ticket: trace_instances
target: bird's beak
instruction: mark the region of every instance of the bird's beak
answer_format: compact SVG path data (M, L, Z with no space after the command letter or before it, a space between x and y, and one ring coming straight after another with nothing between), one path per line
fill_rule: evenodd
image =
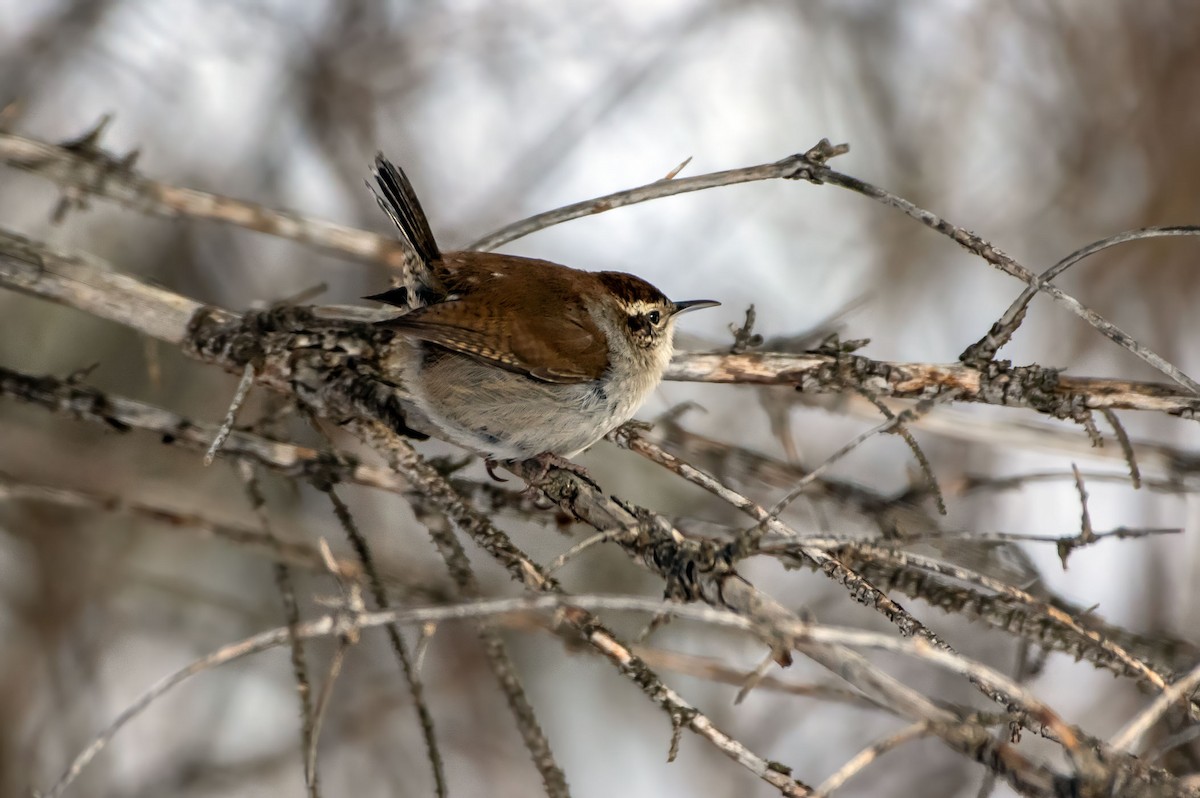
M719 306L722 303L712 300L689 300L674 303L674 310L672 315L678 315L693 310Z

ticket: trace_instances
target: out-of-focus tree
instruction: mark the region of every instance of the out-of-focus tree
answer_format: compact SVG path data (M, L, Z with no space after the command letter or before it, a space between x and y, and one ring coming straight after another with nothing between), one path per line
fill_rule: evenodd
M976 232L1038 273L1080 246L1126 229L1200 222L1200 26L1189 2L1005 4L676 0L666 3L390 2L0 1L0 138L66 142L112 114L98 145L147 178L393 235L362 182L377 149L406 167L442 241L459 247L523 216L661 178L690 156L679 177L779 159L826 137L852 146L832 164ZM1075 662L1058 649L1039 659L1033 633L964 604L962 587L1029 609L995 585L1012 586L1172 677L1195 666L1200 555L1189 520L1198 442L1192 422L1163 413L1122 413L1144 484L1131 487L1125 450L1102 416L1103 449L1080 426L1018 409L895 400L927 468L899 436L874 436L828 469L780 519L804 535L874 541L892 554L827 545L967 657L1009 674L1071 722L1103 738L1139 712L1150 695L1094 665L1111 651ZM324 616L340 585L325 572L317 541L326 539L340 561L354 558L324 492L295 476L259 473L265 511L256 515L237 467L200 465L201 454L0 398L0 795L42 788L155 679L229 642L284 623L273 561L288 560L302 619ZM906 363L953 363L1025 286L892 208L827 186L767 180L679 195L548 228L503 249L587 268L634 271L675 296L715 296L725 309L688 325L685 348L730 350L729 329L753 303L766 350L816 350L827 332L872 342L853 354ZM65 189L7 156L0 170L0 230L87 254L187 298L240 312L291 299L343 305L388 286L387 266L233 225L107 203L102 185ZM278 650L198 675L124 728L71 789L105 795L300 793L306 783L294 670ZM684 735L672 764L670 719L577 639L547 633L546 613L503 616L501 640L574 795L775 792L697 737ZM756 643L678 621L654 630L637 652L724 731L806 783L818 784L865 746L904 727L903 721L851 697L808 660L769 674L736 705L731 701L765 653ZM721 385L667 382L643 412L660 444L768 508L846 442L884 419L862 391L812 399L789 388ZM225 415L238 378L100 317L0 290L0 368L65 378L214 425ZM354 647L321 637L306 644L312 704L336 659L342 665L320 729L318 769L324 794L428 794L435 788L418 711L386 635L367 629ZM447 622L405 634L451 794L534 795L541 786L473 626ZM1195 238L1164 238L1121 244L1080 263L1055 283L1187 373L1197 373ZM464 600L427 536L429 512L386 490L339 486L398 608ZM733 541L755 523L666 470L603 442L582 459L604 490L669 517L691 537ZM1040 295L1003 357L1113 380L1166 379ZM837 794L977 795L986 770L917 728L903 745L923 756L886 758L851 779ZM473 503L543 566L593 531L486 481L474 460L453 478L479 487ZM895 632L836 583L757 558L738 567L757 588L825 623ZM575 555L556 575L571 593L662 595L663 580L633 568L611 541ZM331 445L283 399L255 391L240 416L256 431L320 450ZM1180 710L1143 741L1146 763L1185 780L1198 770L1190 715ZM886 668L948 707L1000 712L963 676L890 658ZM1183 528L1185 534L1105 541L1072 554L1066 571L1053 544L980 539L984 532L1077 538L1081 492L1094 530ZM519 594L496 561L466 544L484 597ZM896 558L904 536L927 538L902 550L963 570L937 574ZM630 641L647 619L599 612ZM462 452L432 441L421 452L453 461ZM786 697L779 686L813 683L814 696ZM945 497L949 516L938 516L928 471ZM1020 751L1043 750L1026 729ZM971 540L927 539L964 530Z

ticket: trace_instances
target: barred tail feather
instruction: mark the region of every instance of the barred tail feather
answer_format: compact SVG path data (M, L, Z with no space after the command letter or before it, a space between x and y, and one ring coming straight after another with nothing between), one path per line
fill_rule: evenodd
M405 173L389 161L382 153L378 152L372 172L376 185L368 184L381 208L397 227L412 256L405 258L404 272L398 275L391 290L364 298L393 305L406 312L436 302L442 293L435 266L441 259L441 254L425 214Z
M404 172L389 161L382 153L377 153L375 161L374 177L379 189L375 194L380 206L393 222L420 259L427 264L439 259L441 255L427 218L412 186Z

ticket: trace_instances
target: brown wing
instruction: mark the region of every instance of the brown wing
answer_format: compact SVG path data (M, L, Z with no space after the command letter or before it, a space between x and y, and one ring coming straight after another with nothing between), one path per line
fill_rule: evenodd
M464 264L469 274L461 273L455 282L463 289L459 298L421 308L381 324L410 336L485 360L543 381L557 383L579 383L598 379L608 366L607 340L569 286L564 284L560 265L495 255L513 262L486 261L487 269L474 269L474 263ZM538 290L512 291L512 282L535 286Z

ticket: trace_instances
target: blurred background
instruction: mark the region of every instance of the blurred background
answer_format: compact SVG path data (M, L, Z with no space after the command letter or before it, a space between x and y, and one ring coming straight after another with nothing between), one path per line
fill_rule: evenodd
M1036 272L1088 242L1134 227L1200 222L1200 18L1190 2L896 3L885 0L673 0L594 3L221 0L0 0L0 105L19 102L14 133L61 142L114 115L101 145L120 155L137 147L145 176L388 233L388 224L362 182L377 149L408 170L444 248L463 246L501 225L543 210L659 179L690 157L683 176L777 160L826 138L852 145L833 167L887 188L985 237ZM767 338L837 327L844 338L869 338L868 357L919 362L952 362L1019 294L1021 285L900 214L836 188L779 181L721 188L628 207L540 232L503 249L586 268L634 271L675 297L712 296L725 304L682 323L692 348L726 346L750 303ZM49 784L79 748L156 678L219 646L281 622L267 559L131 517L0 499L0 796ZM124 730L75 786L76 795L302 795L298 710L285 650L276 650L194 678ZM145 217L98 200L54 226L55 186L5 167L0 170L0 226L61 247L83 250L195 299L241 310L326 284L320 303L351 303L388 285L386 271L229 226ZM511 629L505 636L575 795L772 795L771 789L691 735L668 765L669 722L611 667L539 633ZM1114 441L1093 451L1083 430L1010 409L938 407L916 432L950 501L942 529L1069 535L1079 529L1079 498L1071 479L1055 478L1006 491L961 492L970 476L1127 472ZM1077 553L1064 573L1052 546L1025 545L1020 577L1138 633L1195 642L1200 633L1196 507L1186 480L1165 492L1097 479L1088 485L1094 526L1182 526L1183 535L1103 544ZM11 480L101 491L254 525L235 470L138 434L120 435L0 401L0 472ZM104 321L0 291L0 364L61 376L96 363L90 383L213 423L225 412L236 380ZM430 795L432 786L410 699L380 634L352 650L321 739L321 772L327 795ZM469 627L444 627L431 642L423 669L454 795L535 795L540 786ZM1058 283L1192 375L1200 374L1195 307L1200 291L1195 239L1127 243L1081 263ZM758 690L735 708L735 687L664 671L668 681L739 739L813 784L900 722L878 712ZM665 384L640 416L648 420L687 400L702 405L682 419L687 430L810 467L879 419L852 402L799 405L786 396L739 387ZM1074 317L1039 299L1004 357L1094 376L1160 379ZM604 442L583 458L607 489L717 535L744 522L668 474ZM1108 737L1149 699L1128 684L1060 654L1029 685L1070 721ZM397 496L345 490L388 573L403 575L418 603L448 583L425 534ZM933 741L918 742L862 773L838 794L976 796L983 773ZM821 576L750 563L747 575L789 605L809 608L821 621L885 628ZM901 439L873 438L832 473L887 497L920 479ZM281 536L342 543L324 497L267 476L268 509ZM561 572L570 591L657 593L661 588L616 552L597 549ZM1012 672L1013 638L914 603L910 607L966 654ZM678 623L652 636L651 643L754 668L761 650ZM500 518L522 546L546 562L588 533ZM1124 413L1131 437L1195 452L1192 422ZM796 505L789 519L804 531L863 532L871 523L839 507ZM977 701L969 686L919 665L876 660L947 701ZM502 572L472 552L490 596L515 593ZM327 578L303 576L306 615L336 589ZM798 662L789 678L829 683L816 666ZM765 502L783 491L750 479L743 487ZM316 672L323 673L331 646L312 646ZM631 635L640 620L615 619Z

